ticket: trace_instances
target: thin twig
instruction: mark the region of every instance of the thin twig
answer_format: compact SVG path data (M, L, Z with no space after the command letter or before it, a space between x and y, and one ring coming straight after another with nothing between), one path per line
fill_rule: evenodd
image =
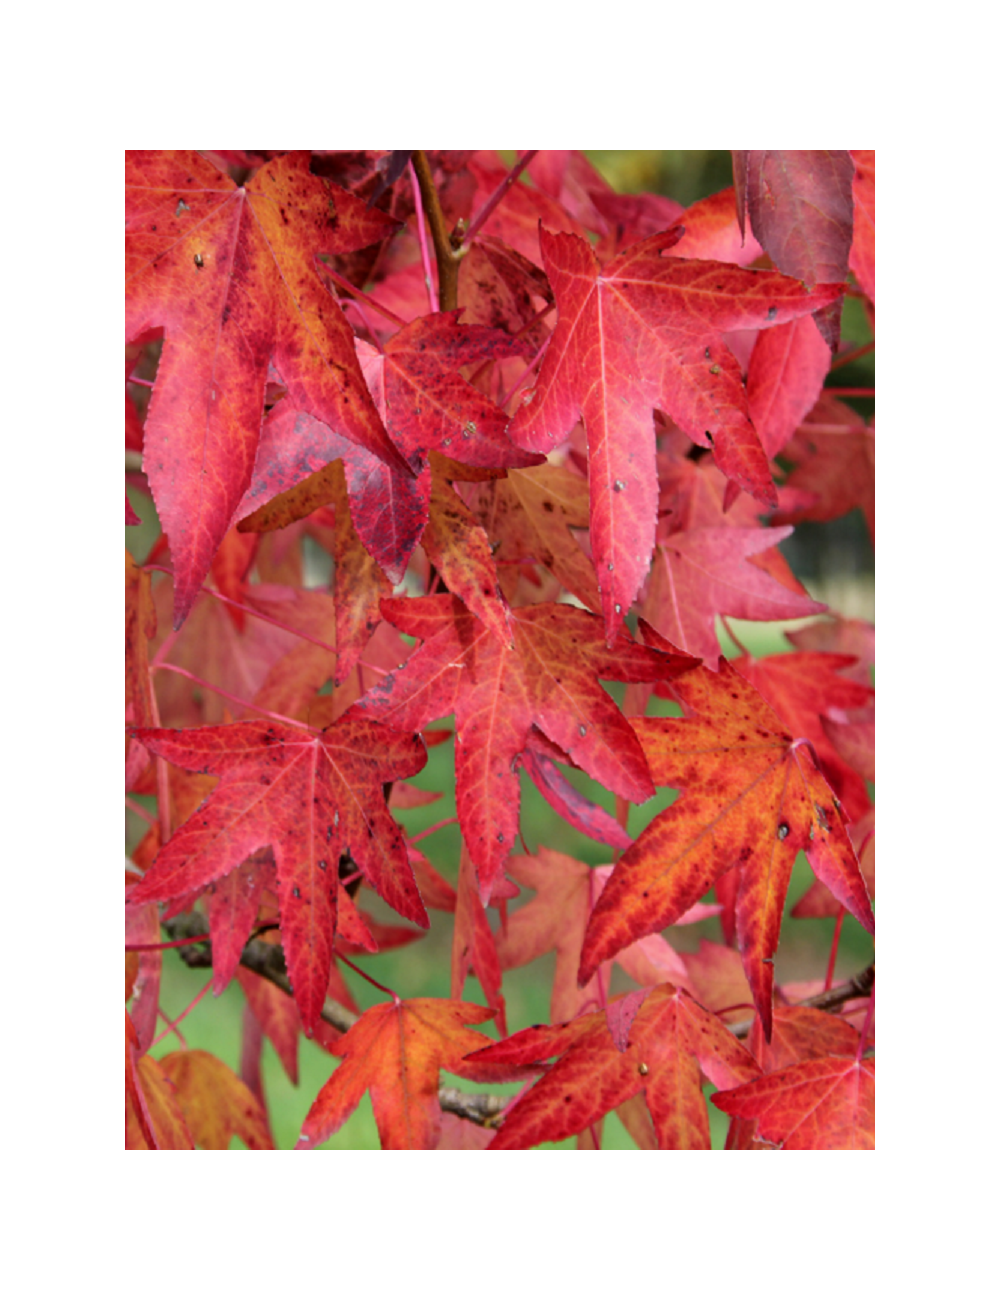
M440 1087L439 1102L442 1109L484 1127L496 1127L495 1120L512 1098L487 1094L467 1094L453 1087ZM163 926L172 939L187 939L188 943L178 948L179 954L188 966L201 968L212 966L211 942L205 936L205 919L196 913L187 913L164 922ZM281 946L254 939L245 946L240 961L246 968L266 979L292 998L293 992ZM359 1019L357 1015L328 996L320 1013L321 1019L342 1033L346 1033Z
M422 207L429 223L434 244L438 271L439 306L441 311L449 311L457 308L458 270L461 258L451 242L429 164L423 150L414 150L411 161L417 178Z
M475 216L465 233L462 243L465 249L471 244L475 236L492 214L516 180L537 154L537 149L525 152L517 161L504 179Z
M854 999L868 997L874 987L875 965L874 960L866 969L845 982L829 990L790 1005L828 1011L835 1010ZM738 1039L747 1037L754 1023L754 1018L727 1026Z

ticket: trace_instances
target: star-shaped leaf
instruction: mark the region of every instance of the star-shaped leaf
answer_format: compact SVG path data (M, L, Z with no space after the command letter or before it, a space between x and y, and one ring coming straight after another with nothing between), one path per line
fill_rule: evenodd
M337 303L318 276L315 255L343 253L380 241L397 226L380 212L308 172L308 154L293 154L266 162L243 188L194 152L127 152L126 157L126 340L161 326L166 337L144 430L144 468L172 550L176 574L175 625L182 623L251 479L258 445L269 362L277 368L295 408L309 413L406 476L413 472L387 435L369 395L355 355L353 335Z
M584 943L579 979L585 982L600 963L639 937L672 924L730 868L740 868L735 927L745 969L766 1034L770 1038L773 963L788 884L796 853L803 849L815 873L861 923L874 934L874 919L867 890L836 799L819 770L809 740L795 738L758 692L723 659L716 675L703 666L676 680L672 689L685 707L685 718L632 719L656 782L678 788L683 795L657 817L622 857L594 909Z
M710 1149L709 1127L699 1068L718 1086L730 1087L757 1077L759 1068L751 1055L719 1020L697 1004L689 995L667 983L650 990L629 1027L625 1051L613 1041L605 1011L597 1011L565 1024L529 1028L500 1043L475 1053L469 1063L525 1068L557 1055L559 1059L510 1110L489 1149L526 1149L544 1141L558 1141L580 1132L640 1092L644 1092L660 1149Z
M306 1117L297 1147L308 1150L334 1134L353 1113L365 1092L369 1091L383 1149L428 1150L436 1146L443 1116L438 1101L439 1075L442 1069L469 1079L485 1080L518 1076L483 1065L470 1065L462 1058L493 1041L484 1034L464 1027L490 1020L493 1012L473 1004L440 999L424 998L383 1003L369 1009L338 1043L336 1051L344 1059L320 1091Z
M382 783L419 772L427 758L422 740L348 712L319 734L275 722L257 721L183 731L144 729L135 734L152 752L185 769L215 774L221 779L207 800L170 839L130 898L134 902L167 899L197 891L233 870L256 850L270 844L276 861L282 938L290 975L306 1032L313 1030L326 996L337 917L338 864L342 854L349 853L373 888L403 916L425 928L429 923L409 863L402 834L385 806Z
M517 763L534 724L587 773L627 799L641 803L653 793L644 758L630 725L598 682L600 676L619 681L661 680L688 669L697 661L676 653L660 654L623 638L613 653L606 649L599 618L568 605L544 604L510 610L513 646L505 646L453 596L383 600L382 614L401 631L425 641L398 672L390 674L353 707L360 713L409 731L455 712L457 805L463 835L478 872L482 899L486 903L518 833L520 796Z
M840 1056L829 1056L807 1061L761 1077L757 1080L713 1095L712 1102L727 1114L756 1122L756 1137L789 1150L874 1150L874 1106L875 1060Z
M682 234L681 228L653 236L627 249L602 269L586 241L574 235L553 234L541 229L541 245L546 268L560 313L535 389L526 393L509 430L512 440L529 450L548 451L562 442L582 415L586 426L590 459L591 539L610 645L613 641L647 571L655 533L657 502L653 408L663 408L699 446L714 448L717 466L739 487L768 507L778 504L767 460L747 412L747 400L739 365L721 338L722 331L760 328L805 315L838 298L840 286L824 285L812 290L775 272L745 270L727 263L698 261L663 256Z

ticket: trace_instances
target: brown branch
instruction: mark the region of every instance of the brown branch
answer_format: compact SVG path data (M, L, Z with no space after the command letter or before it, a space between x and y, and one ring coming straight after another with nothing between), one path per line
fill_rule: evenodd
M826 1011L835 1010L852 1000L869 996L874 986L875 976L875 965L874 960L867 968L847 981L824 992L790 1005L798 1007L806 1007ZM728 1026L737 1038L747 1038L755 1020L751 1018Z
M453 1087L439 1088L439 1103L442 1109L484 1127L496 1127L496 1118L511 1098L487 1094L467 1094ZM191 946L181 946L177 950L185 964L192 968L206 968L212 965L211 941L205 932L206 919L198 913L188 913L163 922L163 927L173 940L188 939ZM272 983L291 997L293 992L281 946L256 938L246 945L241 956L241 964ZM332 998L326 998L320 1017L340 1032L347 1032L360 1018Z
M454 310L457 306L458 270L462 256L453 245L445 221L438 194L432 178L431 170L424 151L414 150L411 159L418 179L424 211L428 219L433 239L438 270L440 311Z

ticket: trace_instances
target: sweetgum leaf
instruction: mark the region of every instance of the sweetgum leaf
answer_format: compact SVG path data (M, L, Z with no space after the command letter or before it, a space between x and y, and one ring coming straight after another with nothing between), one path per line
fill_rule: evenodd
M863 775L842 757L828 730L832 718L842 716L843 711L870 708L874 699L874 689L841 676L840 670L851 666L850 656L810 652L766 656L760 659L747 659L744 655L732 662L733 668L756 687L796 737L806 737L811 741L825 775L843 804L847 819L855 822L871 805ZM874 742L874 720L871 721L871 737Z
M727 1114L757 1121L756 1137L787 1150L874 1150L874 1096L875 1068L874 1057L859 1061L851 1056L829 1056L800 1063L746 1084L713 1094L712 1102Z
M466 1078L482 1080L515 1077L484 1065L471 1065L462 1058L491 1041L485 1034L464 1027L490 1020L492 1011L469 1003L429 998L385 1002L369 1009L338 1043L337 1052L344 1059L318 1094L305 1119L298 1149L310 1149L336 1132L355 1110L365 1091L369 1091L383 1149L427 1150L435 1147L441 1130L442 1114L438 1100L439 1075L442 1068Z
M257 849L271 845L277 866L281 929L290 978L307 1034L315 1027L326 995L337 919L337 874L340 855L349 852L371 885L396 911L425 929L429 923L407 858L404 839L385 805L382 783L419 772L427 759L422 740L348 712L319 734L287 725L257 721L183 731L144 729L136 735L151 751L186 769L218 774L220 781L207 800L161 849L147 875L131 894L131 902L168 899L199 890L236 868Z
M770 1038L773 967L786 891L797 851L804 851L815 873L865 928L874 933L874 919L867 890L835 797L817 767L809 740L796 739L758 692L723 659L716 674L701 666L676 681L672 689L685 708L685 718L632 719L643 744L655 782L679 789L683 796L657 817L622 857L593 911L583 948L578 980L585 983L599 964L636 939L673 923L730 868L739 867L736 919L737 940L756 1006Z
M512 913L496 941L500 963L505 970L530 963L551 949L557 952L550 1007L552 1021L567 1021L601 998L596 978L581 989L577 987L576 976L584 933L592 907L611 874L611 866L592 868L572 858L541 846L535 856L513 855L507 865L507 875L519 884L535 891L535 897ZM684 961L660 935L649 936L616 955L616 960L636 982L687 984ZM604 974L605 981L611 974L609 966Z
M778 503L767 460L747 413L747 399L738 362L722 340L722 331L759 328L791 320L832 302L840 294L838 285L821 285L813 291L777 273L664 256L683 233L679 227L631 246L602 269L586 241L572 235L539 232L546 267L560 314L534 390L526 392L509 430L512 440L527 449L549 452L568 435L581 415L586 426L590 459L591 539L610 646L647 572L654 539L657 509L653 408L664 408L697 445L714 448L716 463L732 482L767 507Z
M660 1149L710 1149L710 1133L699 1068L719 1087L729 1087L756 1077L760 1071L752 1056L723 1024L682 991L664 983L648 992L629 1028L627 1047L622 1051L612 1037L604 1010L585 1015L567 1024L530 1028L474 1054L468 1063L527 1068L556 1055L560 1059L511 1107L489 1149L526 1149L544 1141L558 1141L582 1131L613 1109L644 1091Z
M763 621L802 617L826 611L826 605L789 590L763 570L748 562L751 557L787 538L793 530L723 527L672 533L656 548L652 574L642 608L644 618L674 645L701 659L713 669L718 663L720 651L716 631L716 615L723 614L738 618Z
M251 1150L274 1149L263 1108L244 1082L218 1058L203 1050L188 1050L168 1054L159 1061L160 1067L173 1085L176 1098L194 1142L203 1149L226 1150L233 1135L238 1135Z
M351 331L338 304L320 280L314 255L343 253L381 240L397 226L381 213L308 172L308 153L294 154L268 162L241 188L194 152L127 152L126 157L126 340L159 326L166 335L145 427L144 467L172 552L176 572L175 627L183 621L251 479L258 444L269 363L275 363L295 408L307 412L407 476L413 472L384 430L360 373Z
M424 641L399 671L390 674L355 705L357 713L409 731L454 712L456 719L456 800L463 836L477 868L482 899L486 903L518 834L520 794L516 765L534 725L558 745L583 770L623 797L640 803L653 793L643 754L627 721L598 682L599 676L619 681L660 680L688 670L696 661L684 655L651 651L623 638L613 653L605 648L600 620L580 609L548 603L509 611L514 647L505 646L453 596L383 600L382 614L401 631Z

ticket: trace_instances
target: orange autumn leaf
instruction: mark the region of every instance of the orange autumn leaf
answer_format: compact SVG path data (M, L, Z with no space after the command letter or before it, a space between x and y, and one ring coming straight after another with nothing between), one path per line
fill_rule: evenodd
M440 1134L442 1114L438 1100L439 1076L443 1068L462 1077L484 1081L512 1077L509 1072L469 1064L462 1058L493 1041L484 1034L464 1027L468 1024L480 1024L492 1018L491 1010L463 1002L429 998L385 1002L369 1009L340 1041L335 1050L344 1060L323 1086L305 1119L298 1147L309 1150L335 1133L352 1114L365 1092L369 1091L383 1149L425 1150L435 1148Z
M806 1061L735 1088L715 1093L712 1102L729 1115L757 1121L755 1137L788 1150L874 1150L874 1098L875 1058L858 1060L851 1056L829 1056Z
M545 1141L558 1141L584 1131L608 1112L644 1091L659 1149L710 1149L709 1126L700 1070L718 1086L727 1087L755 1078L760 1071L752 1056L717 1018L702 1008L685 992L665 983L649 991L629 1027L627 1045L622 1051L609 1033L608 1014L599 1010L565 1024L533 1027L476 1053L468 1064L488 1063L498 1067L539 1069L550 1056L559 1059L508 1112L489 1149L524 1149Z
M619 861L593 912L584 943L579 979L586 982L599 964L636 939L673 923L732 867L740 870L735 912L737 940L757 1008L770 1038L773 966L789 879L797 851L804 851L816 875L872 934L874 919L867 890L836 799L819 770L809 741L795 738L759 693L723 659L716 675L702 666L674 681L672 689L685 708L685 718L632 719L656 783L680 789L682 796L656 818ZM667 646L651 629L644 629L654 645Z
M204 1149L227 1150L232 1136L238 1135L251 1150L274 1149L262 1106L244 1082L218 1058L203 1050L186 1050L168 1054L159 1061L160 1069L173 1085L174 1094L195 1144Z

